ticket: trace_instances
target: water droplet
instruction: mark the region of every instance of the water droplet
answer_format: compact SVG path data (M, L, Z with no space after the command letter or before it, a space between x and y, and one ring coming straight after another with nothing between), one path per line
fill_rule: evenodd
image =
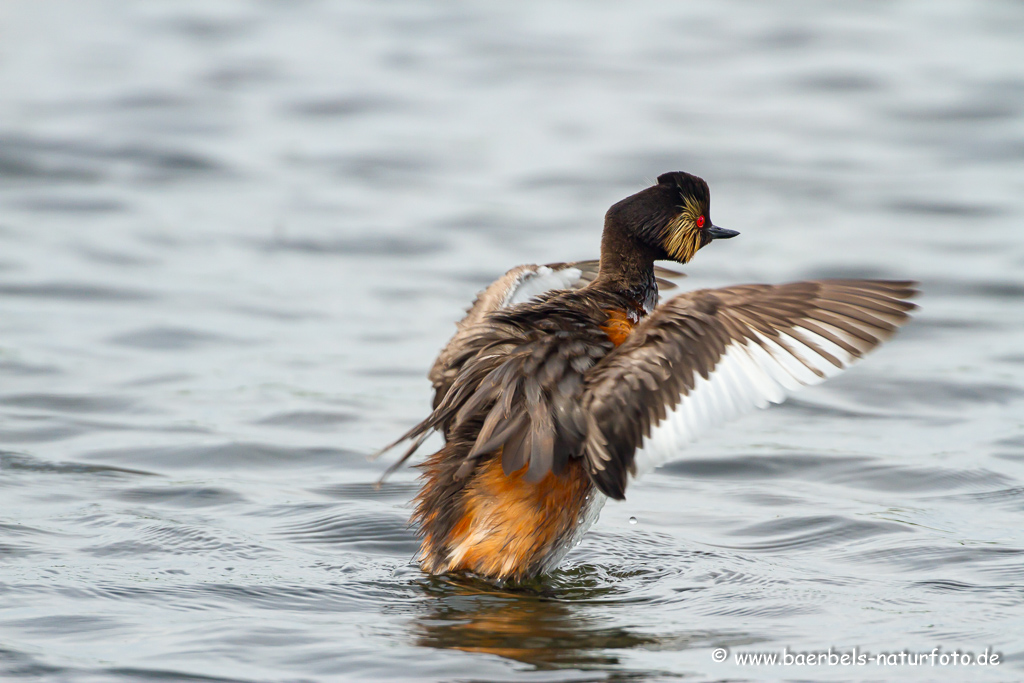
M634 516L629 517L629 522L632 526L633 525L637 524L638 522L637 518Z

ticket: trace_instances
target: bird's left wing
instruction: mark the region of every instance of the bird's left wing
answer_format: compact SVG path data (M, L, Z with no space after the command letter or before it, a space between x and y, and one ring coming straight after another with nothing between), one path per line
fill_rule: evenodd
M636 327L624 343L594 366L586 375L582 406L588 424L583 456L594 483L611 498L623 499L628 474L636 475L680 456L682 446L710 427L769 404L782 402L787 394L805 385L816 384L840 371L894 333L915 306L905 300L917 293L912 282L853 280L827 280L774 285L750 285L689 292L669 300Z
M446 435L453 413L443 405L466 363L475 357L482 348L492 342L491 333L495 330L489 323L489 316L535 300L550 292L579 289L588 285L598 276L600 263L596 260L542 265L522 265L511 269L479 293L463 319L457 323L457 331L438 355L428 375L434 387L433 412L428 418L371 457L375 457L407 440L413 441L406 453L385 472L381 480L400 466L415 452L432 430L437 430ZM505 448L504 463L519 464L533 462L534 473L551 466L554 457L532 458L524 455L532 448L522 448L523 444L547 442L538 434L537 440L518 439L519 448ZM655 274L658 287L663 290L673 289L677 286L672 280L683 277L683 273L655 266ZM524 350L520 360L536 353L546 354L559 352L559 344L541 343ZM537 401L531 401L534 415L543 414ZM560 351L572 353L573 346L566 346ZM556 403L565 405L563 394ZM467 397L461 394L448 402ZM484 366L494 358L483 359ZM559 453L559 462L565 454ZM499 431L499 435L512 432ZM547 421L533 420L538 424ZM553 362L551 369L559 364Z
M580 289L588 285L597 277L599 270L599 261L595 260L579 261L541 265L527 264L512 268L479 293L463 319L456 323L456 332L438 355L428 375L435 392L433 407L437 407L448 391L461 368L461 363L465 358L466 346L473 334L475 326L484 321L489 314L537 299L542 295L552 291ZM677 286L672 280L683 277L683 273L656 266L655 273L659 290L671 290Z
M447 393L459 372L474 328L492 313L518 304L527 302L549 291L580 288L591 282L598 273L598 261L584 261L573 263L559 263L540 266L531 264L518 266L511 269L479 293L463 319L456 323L457 331L438 355L428 375L435 393L432 407L436 408Z

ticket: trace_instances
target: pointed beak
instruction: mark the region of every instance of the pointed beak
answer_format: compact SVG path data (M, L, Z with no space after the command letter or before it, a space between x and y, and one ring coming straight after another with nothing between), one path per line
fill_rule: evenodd
M731 230L712 225L706 229L706 232L713 240L718 239L728 239L736 236L740 234L738 231Z

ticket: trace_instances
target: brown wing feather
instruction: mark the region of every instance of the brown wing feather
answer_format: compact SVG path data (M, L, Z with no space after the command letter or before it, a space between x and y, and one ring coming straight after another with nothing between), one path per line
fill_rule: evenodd
M820 360L838 368L845 364L836 354L847 353L851 362L890 337L915 306L904 300L915 295L914 282L835 280L790 283L783 285L749 285L684 293L665 303L636 327L631 336L587 373L582 403L587 422L587 440L582 453L595 484L610 497L623 499L628 473L635 471L633 457L653 428L694 390L698 376L708 380L731 345L755 345L771 354L790 353L812 373L823 377ZM807 358L819 358L817 363L808 362ZM794 348L795 339L804 347Z
M456 323L457 331L440 352L427 375L435 390L433 408L437 407L457 375L460 368L459 358L463 356L473 327L485 318L486 314L500 309L510 292L524 274L537 268L533 265L521 265L511 269L479 293L463 318Z
M479 293L464 318L456 323L457 331L438 355L428 375L434 389L433 407L436 408L452 385L467 357L467 345L471 345L471 339L474 327L483 321L491 313L501 310L509 297L521 283L524 275L537 270L538 266L527 264L512 268ZM581 272L580 278L570 289L578 289L590 284L597 275L600 263L596 260L574 262L545 264L555 272L568 268L578 268Z
M414 446L388 472L410 456L425 434L438 430L452 446L449 456L463 461L454 474L459 479L472 472L480 458L489 457L500 451L503 468L507 474L528 466L524 479L538 481L550 471L561 473L570 457L578 457L584 438L584 418L580 411L584 374L615 346L600 326L607 316L606 308L625 305L625 300L613 295L565 291L548 293L536 301L491 313L466 333L452 362L459 371L430 416L383 450L388 450L402 441L413 440Z
M510 270L479 293L464 318L456 323L457 331L438 355L428 375L435 391L433 405L435 409L452 384L467 356L466 349L473 327L483 321L488 314L502 309L506 300L520 283L524 274L536 270L539 266L528 264L518 266ZM570 288L574 290L587 286L597 277L599 270L599 260L594 260L545 264L555 272L567 268L578 268L581 272L580 279ZM683 273L659 266L655 266L656 281L660 290L672 290L678 286L672 280L685 277Z

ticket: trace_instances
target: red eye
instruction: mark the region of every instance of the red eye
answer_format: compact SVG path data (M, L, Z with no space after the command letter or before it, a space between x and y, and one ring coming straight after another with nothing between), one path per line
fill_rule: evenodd
M699 228L703 228L705 224L705 219L703 215L697 217L696 222L696 226Z

